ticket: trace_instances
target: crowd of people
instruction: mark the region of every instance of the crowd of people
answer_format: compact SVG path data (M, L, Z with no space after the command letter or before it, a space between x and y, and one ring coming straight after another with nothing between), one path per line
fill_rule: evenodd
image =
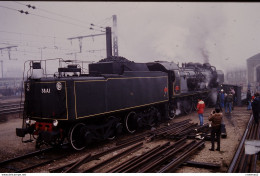
M218 94L217 99L217 103L216 103L218 107L222 112L224 108L225 109L225 113L232 113L232 111L234 108L234 103L236 99L235 96L235 92L233 88L232 88L228 91L230 92L224 92L224 91L222 88Z
M211 121L211 148L208 150L214 151L215 149L215 144L214 146L215 138L217 142L217 146L216 150L220 151L220 143L221 127L222 123L223 115L222 111L225 110L226 115L227 113L231 114L233 109L234 109L235 96L235 92L233 88L231 88L226 94L222 88L219 93L218 93L216 106L214 110L210 113L208 120ZM254 119L254 122L258 124L259 123L260 111L260 95L258 92L251 96L251 92L252 91L248 90L247 95L247 104L248 102L247 110L252 110L253 115ZM205 105L204 101L200 98L198 100L197 107L197 111L200 123L200 126L204 125L203 124L203 115L205 107Z

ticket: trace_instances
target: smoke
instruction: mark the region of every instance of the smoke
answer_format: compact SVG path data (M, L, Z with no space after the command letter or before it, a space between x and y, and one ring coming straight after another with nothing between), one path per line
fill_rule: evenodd
M203 58L204 63L209 63L209 53L206 49L206 47L202 48L200 48L201 54Z
M180 115L181 114L181 110L180 109L176 109L176 115Z
M222 7L218 7L219 12L216 12L216 9L212 8L205 8L201 7L193 11L194 14L196 14L194 18L191 18L187 19L189 29L191 29L189 34L186 39L185 45L187 49L187 50L191 50L194 55L195 56L196 56L199 61L205 63L210 63L210 60L214 58L214 56L212 55L214 51L211 51L212 46L214 46L214 42L216 42L214 36L221 26L223 26L224 18L224 16L220 14L221 8Z
M179 102L177 102L177 108L175 113L177 114L175 115L180 115L181 113L181 103Z
M213 88L210 94L209 95L209 96L211 103L215 105L215 104L217 101L217 99L218 93L216 88Z
M170 30L168 30L157 39L157 46L156 51L164 56L165 56L176 62L193 62L210 63L217 58L220 52L217 51L216 46L220 41L221 37L221 29L225 23L225 17L222 11L222 4L215 4L211 6L207 6L199 3L197 4L192 4L192 6L188 4L184 5L183 12L178 11L180 17L176 23L174 22L166 28Z

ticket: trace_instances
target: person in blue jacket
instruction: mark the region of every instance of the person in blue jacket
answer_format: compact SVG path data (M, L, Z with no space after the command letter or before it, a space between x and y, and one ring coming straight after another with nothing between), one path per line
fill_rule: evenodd
M224 109L225 102L224 104L225 100L225 96L224 91L222 88L221 90L218 96L219 96L219 101L221 112L222 110L223 107Z

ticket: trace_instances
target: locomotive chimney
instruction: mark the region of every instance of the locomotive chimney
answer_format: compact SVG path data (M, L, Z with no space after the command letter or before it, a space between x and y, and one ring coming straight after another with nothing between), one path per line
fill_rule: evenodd
M111 31L111 27L106 27L106 43L107 57L108 58L112 56L112 38Z

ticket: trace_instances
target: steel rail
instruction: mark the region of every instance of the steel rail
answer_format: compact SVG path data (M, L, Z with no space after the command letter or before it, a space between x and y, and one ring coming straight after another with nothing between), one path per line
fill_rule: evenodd
M185 162L190 155L197 151L197 149L203 146L205 142L203 139L202 141L198 142L193 145L189 147L188 151L185 152L180 156L175 159L164 167L157 172L158 173L168 172L172 172L184 162Z
M252 156L253 155L244 155L246 156L245 159L244 166L239 168L243 168L242 172L250 172L250 169L249 168L251 164ZM255 135L255 131L256 125L252 124L250 128L250 133L248 134L250 134L248 138L246 138L250 140L254 139Z
M127 172L125 171L134 165L138 167L138 163L142 161L148 157L152 154L158 151L158 147L159 149L164 148L171 143L168 143L170 142L166 143L165 142L164 146L160 147L160 145L159 145L148 151L144 153L144 154L137 157L133 160L133 159L128 160L123 163L122 162L120 166L116 166L106 172L112 173ZM170 148L174 147L178 145L179 145L184 142L185 139L181 139L183 140L180 140L173 144ZM163 153L165 154L162 154L162 156L167 155L167 153Z
M56 147L48 147L50 148L43 149L29 153L22 155L6 160L0 162L0 167L5 168L10 170L10 166L11 165L7 165L13 162L20 162L24 160L22 159L27 159L27 158L39 155L46 152L50 152L58 148ZM47 161L46 161L42 163L35 164L31 166L29 166L26 168L21 169L19 170L15 169L17 173L18 172L22 172L29 169L41 166L42 165L44 165L44 163L51 162L55 160L60 159L60 157L54 159ZM68 143L64 143L66 144L62 144L61 147L68 145ZM9 167L6 167L6 165L9 166Z
M254 156L256 156L256 154L252 154L254 155L245 155L245 161L244 163L243 170L240 171L244 173L245 172L249 173L253 172L254 169L255 171L255 166L252 166L256 164L255 162L254 164ZM258 125L255 123L254 122L251 126L250 133L249 137L246 139L250 140L254 140L257 139L257 133Z
M133 162L126 161L122 164L119 166L114 167L111 169L106 172L111 172L109 173L114 172L114 173L117 172L122 172L128 168L132 166L136 163L142 160L142 158L144 158L159 150L160 150L161 146L162 147L161 145L157 145L157 146L144 153L144 154L139 156L135 158L135 160L132 159L132 158L129 160ZM165 145L164 143L164 146L169 144L170 143L166 143ZM129 164L126 164L127 163Z
M36 168L50 163L63 158L67 155L63 155L56 158L52 159L51 159L47 161L45 161L41 163L35 164L31 166L21 169L15 172L16 173L22 173L28 170Z
M8 104L0 104L0 109L8 108L13 107L22 106L20 107L24 106L24 103L20 104L21 103L16 103L12 104L6 103Z
M155 131L149 132L152 134L156 133L157 134L162 133L160 132L164 132L173 128L175 128L184 124L190 123L188 122L192 120L190 119L188 119L186 120L174 123L168 126L154 130Z
M88 160L89 162L91 158L91 154L89 154L85 156L80 160L64 171L64 173L68 173L71 172L77 168L81 166L81 164L86 163Z
M246 169L248 157L248 155L245 155L245 149L243 146L242 155L242 160L238 161L240 166L238 170L239 173L244 172ZM252 122L249 127L249 131L247 136L246 139L247 139L251 138L252 134Z
M23 111L23 108L21 107L17 107L19 108L15 108L3 109L0 110L0 115L5 115L9 114L18 113Z
M175 135L170 135L169 138L181 137L188 134L192 132L195 132L195 130L198 124L192 124L190 125L177 133L173 134Z
M127 169L122 172L125 173L133 172L138 168L143 165L155 160L165 152L172 148L172 145L169 146L170 143L165 143L167 144L162 145L158 150L153 152L152 154L148 156L148 155L140 157L139 160L134 161Z
M91 156L92 157L88 160L77 165L79 166L88 162L94 160L98 159L103 156L114 151L119 150L123 148L129 147L130 146L140 141L131 141L133 142L123 144L118 146L113 147L105 151L99 153L95 155ZM75 161L73 162L72 162L65 164L61 166L56 167L49 169L49 172L59 172L66 168L67 167L69 167L73 165L79 161Z
M164 135L164 137L172 136L177 134L180 133L180 132L190 128L190 127L194 125L190 123L186 124L185 124L181 126L171 130L167 131Z
M167 127L163 130L160 130L158 133L157 131L153 132L153 135L152 140L156 139L157 138L163 137L165 138L166 136L176 132L179 131L184 130L182 129L190 124L191 123L182 123L180 124L178 125L180 126L173 126Z
M111 162L129 153L140 149L141 148L142 148L143 143L141 143L143 142L139 143L122 152L121 152L118 154L112 157L107 159L108 160L105 160L102 162L94 166L83 171L83 173L93 172L98 169Z
M48 148L33 152L29 153L27 153L27 154L16 157L6 160L0 162L0 166L2 166L8 163L16 161L27 158L33 156L35 156L44 152L48 152L54 149L55 148L52 147Z
M119 173L123 170L128 167L128 165L132 163L132 162L138 158L138 156L133 156L132 158L128 160L121 164L120 165L120 166L117 165L113 167L107 171L105 172L108 173Z
M250 169L251 172L254 173L256 172L257 159L258 155L254 154L256 155L253 155L251 168ZM260 139L260 126L258 122L257 126L256 135L255 134L255 139L258 140Z
M248 122L247 128L246 128L243 136L238 147L229 167L227 172L230 173L235 172L235 170L238 166L239 158L241 158L241 155L243 151L241 150L244 150L244 144L246 137L248 134L249 128L253 120L253 116L252 114Z
M126 144L131 142L140 141L144 140L145 139L145 135L148 135L146 134L144 135L139 136L124 140L120 141L119 140L116 144L117 146L120 145Z
M173 158L173 156L190 145L190 143L187 143L183 145L184 141L185 142L182 138L178 143L174 144L174 148L173 148L163 155L157 160L153 162L148 165L144 166L143 168L138 170L138 173L152 172L162 165L168 161Z

